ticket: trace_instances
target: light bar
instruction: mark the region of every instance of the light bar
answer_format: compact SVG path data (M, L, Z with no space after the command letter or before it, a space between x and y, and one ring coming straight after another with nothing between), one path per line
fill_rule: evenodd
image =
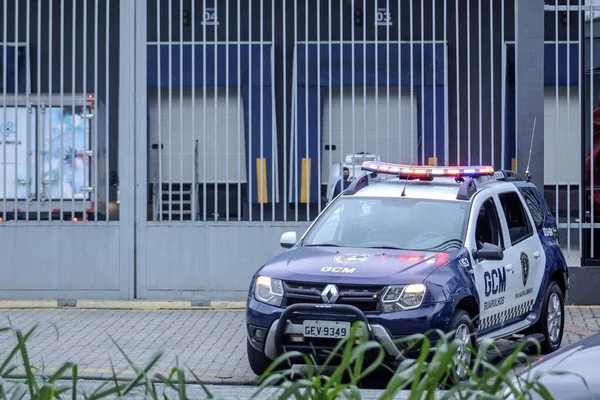
M481 176L494 175L494 169L490 166L413 166L402 164L396 164L381 162L366 161L361 166L361 170L378 173L396 175L404 179L412 178L417 179L421 178L442 177L477 177Z

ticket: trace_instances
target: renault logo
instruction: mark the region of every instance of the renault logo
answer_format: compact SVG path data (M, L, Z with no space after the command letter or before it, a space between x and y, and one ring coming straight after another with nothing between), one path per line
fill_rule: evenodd
M336 285L330 284L325 287L325 288L321 294L321 297L324 303L335 303L339 297L339 293L337 288Z

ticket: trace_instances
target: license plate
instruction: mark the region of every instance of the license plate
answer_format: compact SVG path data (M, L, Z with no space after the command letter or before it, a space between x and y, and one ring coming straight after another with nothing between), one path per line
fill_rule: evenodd
M333 338L337 339L344 338L350 334L351 324L348 322L326 321L316 320L305 320L303 323L303 332L305 337L326 338Z

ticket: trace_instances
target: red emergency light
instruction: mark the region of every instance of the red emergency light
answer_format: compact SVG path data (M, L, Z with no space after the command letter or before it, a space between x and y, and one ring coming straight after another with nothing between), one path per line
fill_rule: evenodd
M489 166L409 166L411 165L366 161L361 166L362 170L371 172L395 175L405 179L413 178L452 177L476 177L493 175L495 171L493 167Z

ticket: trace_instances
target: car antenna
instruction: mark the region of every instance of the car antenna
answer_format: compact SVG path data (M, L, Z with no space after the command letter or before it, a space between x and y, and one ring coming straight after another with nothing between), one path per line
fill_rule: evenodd
M531 175L529 170L532 152L532 148L534 139L537 116L534 119L532 134L529 153L528 157L528 161L525 173L527 179L527 183L531 181Z
M405 197L406 196L405 191L408 181L410 178L410 171L408 175L407 177L401 195L401 197ZM420 144L421 138L422 140L422 135L421 135L418 140L416 154L418 154L418 149ZM414 156L413 157L412 161L411 159L410 170L411 171L412 171L412 167L415 161Z

